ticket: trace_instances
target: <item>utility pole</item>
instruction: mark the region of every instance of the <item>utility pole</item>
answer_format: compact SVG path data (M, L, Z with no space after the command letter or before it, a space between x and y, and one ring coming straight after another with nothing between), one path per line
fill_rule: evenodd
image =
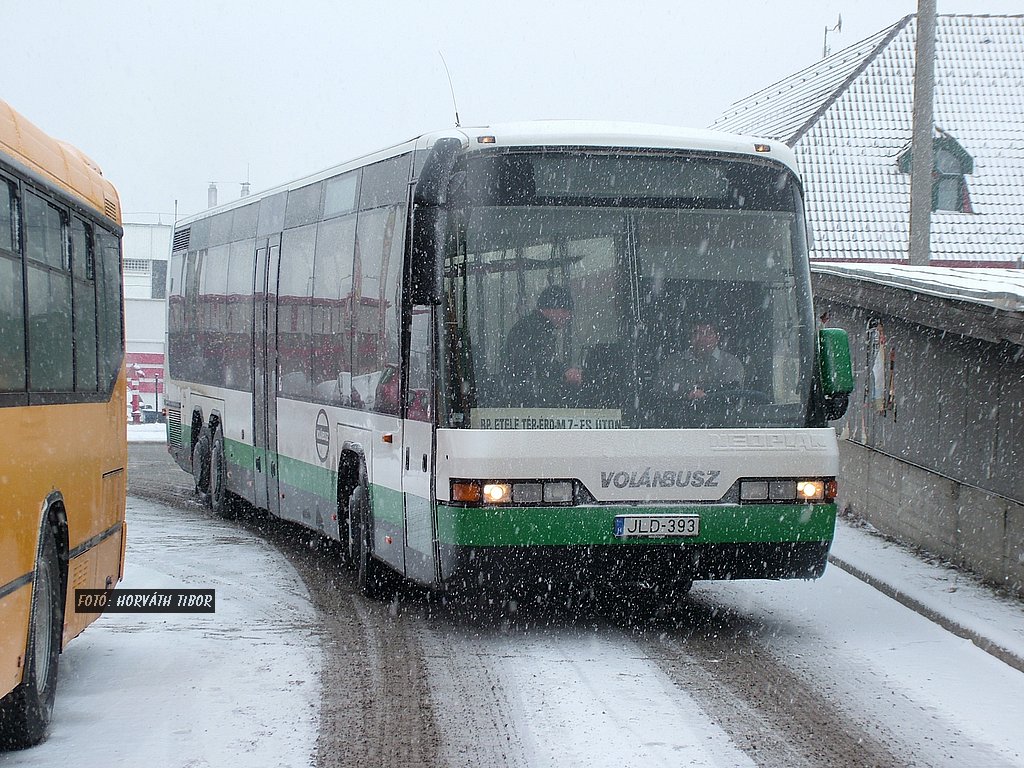
M911 266L928 266L930 259L930 221L932 209L933 171L933 103L936 17L936 0L918 0L914 89L912 142L911 151L912 160L911 175L909 241L908 259Z

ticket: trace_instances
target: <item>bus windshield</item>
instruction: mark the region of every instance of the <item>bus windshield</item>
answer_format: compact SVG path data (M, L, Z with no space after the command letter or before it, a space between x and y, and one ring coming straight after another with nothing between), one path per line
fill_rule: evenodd
M449 196L449 231L446 245L444 310L441 324L442 424L449 427L507 429L805 427L812 380L814 318L811 305L802 201L798 184L790 171L769 162L682 154L550 151L497 153L464 159L455 169Z

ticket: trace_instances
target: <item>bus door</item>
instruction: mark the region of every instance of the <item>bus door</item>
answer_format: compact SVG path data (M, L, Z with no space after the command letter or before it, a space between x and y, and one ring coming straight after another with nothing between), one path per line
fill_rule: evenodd
M280 251L280 235L276 235L257 244L254 299L253 396L255 504L278 516L280 509L277 456L277 280Z
M404 377L406 390L403 394L405 417L403 421L403 493L405 509L406 573L409 578L425 583L434 583L437 578L437 564L433 512L433 437L432 344L433 312L430 307L418 306L413 308L408 354L403 355L409 373Z

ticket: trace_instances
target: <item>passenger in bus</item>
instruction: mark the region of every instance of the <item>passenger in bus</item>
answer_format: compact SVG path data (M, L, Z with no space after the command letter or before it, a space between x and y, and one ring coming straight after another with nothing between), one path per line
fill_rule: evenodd
M745 376L744 366L737 357L722 349L720 345L721 338L717 325L706 320L698 320L691 328L688 348L683 352L675 352L666 357L661 366L661 380L668 394L694 401L698 401L717 391L743 388Z
M569 365L561 356L559 350L559 335L571 324L573 307L571 296L565 285L550 285L540 294L535 310L522 318L513 326L507 338L503 369L511 407L533 407L566 405L579 388L582 377L580 369Z

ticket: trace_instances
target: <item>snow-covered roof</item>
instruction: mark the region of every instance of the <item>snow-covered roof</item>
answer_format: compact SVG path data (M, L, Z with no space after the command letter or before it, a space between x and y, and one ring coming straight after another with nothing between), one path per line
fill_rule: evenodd
M781 139L793 147L806 182L808 215L816 238L812 259L904 262L907 257L910 176L899 168L899 157L908 147L911 139L916 18L910 15L893 26L733 105L712 128ZM932 261L960 265L1016 265L1024 254L1024 16L943 15L937 18L934 123L942 134L953 138L973 161L973 169L965 178L972 212L935 211L932 216Z
M937 297L965 301L1007 311L1024 313L1024 270L995 268L957 268L884 264L817 263L812 266L813 273L839 276L902 289Z

